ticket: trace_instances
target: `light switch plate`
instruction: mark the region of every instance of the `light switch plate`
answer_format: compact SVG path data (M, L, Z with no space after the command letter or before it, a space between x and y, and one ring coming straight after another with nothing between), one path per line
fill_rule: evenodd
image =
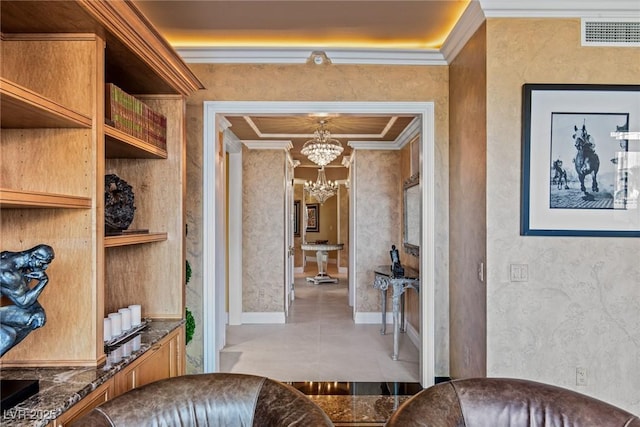
M528 264L510 264L510 282L528 282Z

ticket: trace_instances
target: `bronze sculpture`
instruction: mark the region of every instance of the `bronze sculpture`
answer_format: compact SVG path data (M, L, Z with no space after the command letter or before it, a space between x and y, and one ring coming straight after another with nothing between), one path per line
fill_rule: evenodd
M394 277L404 277L404 269L401 264L398 250L395 245L392 245L392 248L390 252L391 262L392 260L391 270Z
M4 251L0 253L0 293L9 299L13 304L0 307L0 357L20 342L33 330L43 326L47 320L44 309L37 300L49 281L48 277L45 271L54 258L54 250L48 245L40 244L30 249L18 252ZM36 284L31 289L30 284L32 280L37 280Z

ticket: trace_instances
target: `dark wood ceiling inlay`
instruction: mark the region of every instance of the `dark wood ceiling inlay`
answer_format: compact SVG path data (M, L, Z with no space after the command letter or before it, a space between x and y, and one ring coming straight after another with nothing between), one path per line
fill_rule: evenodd
M313 166L313 163L300 153L301 149L305 142L313 138L313 133L319 126L321 120L326 121L325 128L329 130L333 138L338 139L344 148L343 154L329 166L341 166L342 157L351 155L352 150L348 143L352 141L362 141L386 143L394 143L416 116L412 116L335 114L325 117L306 115L237 115L225 117L231 124L230 130L240 141L270 141L279 140L292 142L293 147L290 151L293 158L300 161L302 166Z

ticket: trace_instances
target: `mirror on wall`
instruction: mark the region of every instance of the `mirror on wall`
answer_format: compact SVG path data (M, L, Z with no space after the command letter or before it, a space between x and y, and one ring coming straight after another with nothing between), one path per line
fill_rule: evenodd
M405 252L417 257L419 256L420 243L421 237L421 209L420 178L418 172L406 180L404 184L403 196L404 200L403 209L404 213L403 236L403 240Z

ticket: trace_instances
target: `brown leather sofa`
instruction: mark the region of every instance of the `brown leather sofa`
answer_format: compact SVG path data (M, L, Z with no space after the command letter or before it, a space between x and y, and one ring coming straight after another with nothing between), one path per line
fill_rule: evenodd
M235 427L246 426L274 427L289 426L312 427L333 426L329 418L317 405L301 392L288 385L264 377L249 375L216 373L181 376L155 382L130 391L100 405L76 421L74 427L164 426L168 427L181 426Z
M449 427L541 427L553 426L598 427L640 427L640 419L632 414L609 404L574 391L554 386L526 380L501 378L477 378L457 380L439 384L423 390L405 402L396 410L387 423L386 427L409 427L426 426Z

